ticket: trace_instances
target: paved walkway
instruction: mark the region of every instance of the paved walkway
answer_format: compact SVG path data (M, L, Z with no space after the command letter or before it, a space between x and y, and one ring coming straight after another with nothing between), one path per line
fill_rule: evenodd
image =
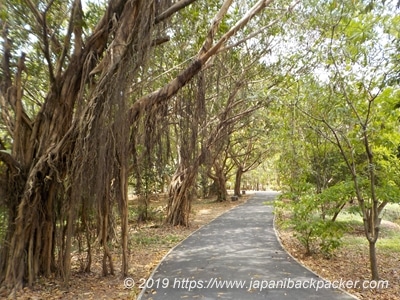
M171 251L164 259L155 271L151 279L146 282L148 288L143 290L138 299L158 299L167 300L190 299L233 299L237 300L258 299L322 299L326 300L335 299L356 299L349 295L336 289L321 287L327 283L299 264L283 250L275 235L273 224L272 206L263 204L272 201L277 194L273 192L256 192L252 198L245 203L230 210L196 232Z

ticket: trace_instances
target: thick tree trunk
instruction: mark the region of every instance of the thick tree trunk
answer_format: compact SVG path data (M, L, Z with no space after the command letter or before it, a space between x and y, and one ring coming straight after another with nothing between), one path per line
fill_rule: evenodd
M227 200L228 196L226 185L226 179L223 168L222 169L219 165L215 164L214 166L215 172L214 180L216 188L217 200L217 201L222 202Z
M241 198L241 181L243 173L243 169L242 167L238 167L235 176L234 194L235 195Z
M169 191L168 195L169 199L167 211L166 223L176 226L180 225L185 227L189 226L189 221L191 206L191 201L193 197L193 188L198 169L197 165L195 165L186 168L181 166L178 170L173 176L170 184Z

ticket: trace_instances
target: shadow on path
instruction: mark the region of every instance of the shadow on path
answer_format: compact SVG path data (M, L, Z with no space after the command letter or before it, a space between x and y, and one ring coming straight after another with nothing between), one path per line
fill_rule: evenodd
M181 243L168 254L157 268L151 278L146 282L147 288L142 291L138 299L159 299L166 300L189 299L300 299L356 299L337 289L325 288L326 282L299 264L283 250L276 236L273 226L273 220L272 205L265 205L265 202L272 202L276 196L277 192L257 192L245 203L230 210L196 232Z

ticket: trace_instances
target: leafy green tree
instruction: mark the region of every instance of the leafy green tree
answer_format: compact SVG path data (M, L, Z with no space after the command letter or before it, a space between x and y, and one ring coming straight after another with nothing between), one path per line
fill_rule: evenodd
M314 212L317 205L322 208L321 217L332 216L331 221L335 219L342 206L348 201L356 200L364 222L365 235L369 244L371 273L373 279L379 279L375 245L378 238L382 210L388 202L398 202L399 188L397 183L399 162L396 154L399 136L397 102L399 85L392 79L396 77L396 51L391 41L398 33L394 33L397 17L393 12L394 3L332 1L326 2L312 1L313 9L307 9L306 5L297 8L305 13L298 16L281 43L292 43L295 54L282 51L281 57L290 57L298 63L289 70L287 90L290 96L282 98L283 106L287 108L287 117L283 119L284 150L282 151L281 170L284 170L283 181L290 189L290 196L295 200L293 209L302 211L308 207ZM299 218L300 225L305 226L304 237L311 237L307 221ZM304 20L301 30L296 21ZM296 207L303 201L305 206Z
M399 164L395 151L399 139L398 128L398 113L395 109L395 100L398 96L398 88L387 88L387 78L391 71L391 61L387 59L391 50L378 33L382 28L382 22L388 22L389 17L384 6L378 6L371 10L362 4L355 7L348 7L343 3L338 11L334 11L330 39L325 44L327 51L326 61L321 61L326 64L329 82L316 84L321 86L316 95L310 94L310 86L306 84L301 91L302 97L308 101L300 100L298 106L311 120L319 122L319 127L314 129L337 148L347 169L348 175L344 180L350 180L353 184L354 191L364 222L364 231L369 244L370 261L372 278L376 280L379 276L375 245L378 238L382 211L387 203L396 202L400 191L395 178ZM357 14L357 18L352 17L351 13ZM315 106L311 112L310 106Z

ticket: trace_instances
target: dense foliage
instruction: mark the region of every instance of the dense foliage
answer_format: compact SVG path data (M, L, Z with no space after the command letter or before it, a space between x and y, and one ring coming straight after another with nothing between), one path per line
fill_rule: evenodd
M128 192L139 197L139 221L148 219L148 202L154 193L166 192L168 199L166 223L189 226L191 201L197 195L217 195L219 201L227 201L227 186L231 187L238 196L244 187L264 188L268 185L281 188L293 214L293 225L308 253L321 250L329 256L339 244L343 229L335 224L336 216L345 208L363 215L366 238L369 242L372 277L377 279L375 244L379 236L380 216L386 204L399 202L400 144L399 34L400 18L395 13L396 3L389 1L308 1L288 3L284 1L242 1L150 0L72 1L7 0L0 3L1 48L0 93L0 282L11 289L33 284L38 277L57 275L68 282L71 270L71 254L74 247L86 255L81 271L90 272L93 247L100 247L104 253L103 274L114 273L112 246L119 245L121 249L121 272L128 274Z

